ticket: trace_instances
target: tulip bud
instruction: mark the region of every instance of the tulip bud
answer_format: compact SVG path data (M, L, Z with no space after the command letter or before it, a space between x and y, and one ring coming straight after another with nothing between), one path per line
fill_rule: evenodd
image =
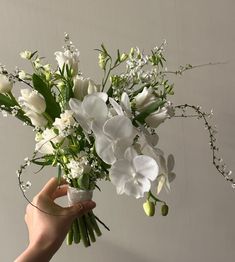
M32 53L30 51L26 50L20 53L21 58L25 59L30 60L32 56Z
M128 56L127 54L123 53L120 58L121 63L122 62L126 60Z
M146 200L147 201L143 204L143 208L147 216L154 216L155 212L155 205L152 201Z
M135 56L134 55L135 49L133 48L131 48L129 55L131 57Z
M98 59L99 57L99 62L98 63L101 68L101 69L105 69L106 59L107 56L103 53L99 53Z
M168 205L164 204L163 204L161 208L161 212L162 216L167 216L168 212L169 212L169 208Z

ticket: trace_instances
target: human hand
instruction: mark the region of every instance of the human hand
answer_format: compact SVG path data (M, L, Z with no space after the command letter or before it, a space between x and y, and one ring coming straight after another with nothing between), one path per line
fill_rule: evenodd
M67 194L67 185L65 185L65 181L62 181L62 185L58 188L58 183L56 177L49 180L40 193L35 196L32 203L40 209L38 209L29 204L26 209L25 220L29 233L29 245L23 254L14 261L17 262L38 262L36 261L44 262L49 261L54 254L59 248L63 242L70 227L75 218L79 217L94 208L96 204L92 201L83 201L73 206L64 208L56 204L54 200L59 197L63 196ZM41 210L46 212L39 211Z

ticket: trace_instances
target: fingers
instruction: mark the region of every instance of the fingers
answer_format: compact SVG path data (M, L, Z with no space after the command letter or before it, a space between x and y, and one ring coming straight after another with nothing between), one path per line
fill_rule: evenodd
M94 208L95 208L96 204L95 202L91 201L84 201L80 202L70 207L64 208L64 209L66 212L71 214L71 216L75 217L79 217L88 212Z
M59 180L55 177L54 177L50 179L43 188L40 193L46 194L48 196L52 197L54 192L55 192L58 186L59 186L58 181ZM66 181L65 180L61 180L61 184L60 182L61 185L66 183Z
M67 191L68 187L67 185L63 185L59 187L57 187L57 188L54 193L53 192L52 199L55 200L57 198L67 195Z

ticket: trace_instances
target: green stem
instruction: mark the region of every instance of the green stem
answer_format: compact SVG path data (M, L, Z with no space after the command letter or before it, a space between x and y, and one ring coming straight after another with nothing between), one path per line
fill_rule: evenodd
M67 245L71 245L73 241L73 231L72 226L67 234Z
M20 107L21 109L21 107L15 98L11 91L9 91L8 94L11 99L15 104L16 105Z
M101 236L102 234L97 223L93 212L91 211L87 214L89 214L90 220L93 228L96 233L97 236Z
M81 235L81 238L85 247L91 246L90 245L90 243L89 238L87 233L86 224L85 226L84 216L83 216L79 218L78 217L78 222Z
M86 214L85 216L85 220L87 228L88 233L90 238L92 242L96 242L95 233L94 235L92 224L90 220L90 217Z
M78 221L79 220L75 219L72 225L73 231L73 237L74 243L78 244L79 243L81 238L80 235L78 223Z
M53 124L53 120L49 114L45 112L44 111L43 115L48 121L48 122L51 126Z

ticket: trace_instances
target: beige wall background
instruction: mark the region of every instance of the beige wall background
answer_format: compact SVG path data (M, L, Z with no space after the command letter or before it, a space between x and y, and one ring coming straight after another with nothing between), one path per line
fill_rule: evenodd
M228 61L225 65L206 67L189 72L182 77L173 77L176 84L174 103L178 104L186 102L202 106L206 110L214 109L214 119L219 130L218 139L222 154L228 166L235 171L234 157L235 147L234 131L235 127L235 80L234 76L235 66L235 15L235 2L231 0L164 0L132 0L66 1L0 0L0 60L10 71L16 66L29 68L27 64L19 58L19 52L26 49L37 50L44 56L48 57L48 61L54 63L54 51L59 50L63 43L63 35L65 31L69 33L81 52L81 67L84 74L99 81L100 72L97 65L97 54L93 49L99 47L102 42L112 51L118 49L127 50L132 46L137 46L147 51L167 39L167 44L168 69L175 69L179 65L188 63L197 64ZM68 247L64 244L51 261L76 261L117 262L121 261L134 262L198 262L210 262L233 261L235 256L235 208L234 204L235 192L216 171L212 165L207 134L201 122L193 119L174 119L159 128L162 148L168 153L175 154L177 179L172 185L172 193L162 195L170 206L170 214L164 218L157 214L154 218L147 218L142 211L142 202L125 196L118 197L112 184L101 184L103 192L95 195L97 204L96 213L111 227L111 232L103 231L103 236L90 248L86 249L81 246ZM23 220L26 204L19 191L15 171L25 157L30 155L34 147L34 138L30 128L24 127L17 119L0 117L0 158L1 170L0 199L1 261L12 261L27 245L27 230ZM31 198L49 178L55 174L56 170L51 169L36 175L29 175L33 185L29 193Z

